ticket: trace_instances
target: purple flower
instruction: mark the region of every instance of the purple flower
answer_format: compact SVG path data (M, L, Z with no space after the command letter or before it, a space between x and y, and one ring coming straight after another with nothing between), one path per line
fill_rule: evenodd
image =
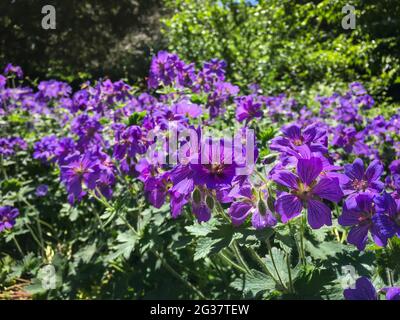
M350 90L356 95L363 95L367 94L367 92L361 83L357 82L354 82L349 85Z
M1 155L6 158L7 157L14 155L16 151L16 149L26 150L28 146L27 145L26 141L19 137L13 137L9 138L0 138L0 155Z
M47 136L43 138L39 141L35 143L34 148L33 158L36 159L40 160L45 163L54 160L55 155L55 151L58 145L58 141L56 136L52 135L51 136Z
M0 75L0 89L4 88L6 86L7 80L3 75Z
M145 152L146 148L142 139L142 135L143 137L142 131L140 127L135 125L131 125L133 126L124 127L120 129L116 130L115 134L116 144L115 142L113 153L115 158L119 160L123 159L126 155L129 158L133 158L137 153L141 154Z
M35 195L39 197L45 197L48 192L48 185L44 184L43 184L41 185L40 185L36 188Z
M348 164L344 166L344 172L348 179L342 186L344 194L349 196L346 201L349 206L354 205L354 199L358 194L363 193L369 193L373 195L380 193L384 187L384 183L379 180L384 170L382 164L377 160L372 161L365 171L364 166L362 159L357 158L352 164Z
M76 145L73 139L66 137L59 139L57 146L54 151L55 156L56 155L58 163L62 165L65 161L66 157L70 156L76 152Z
M345 152L349 153L353 152L356 155L368 155L370 152L369 147L364 143L365 133L364 131L357 132L354 127L347 127L343 125L340 125L335 128L334 137L332 143L333 146L342 147Z
M3 206L1 207L0 208L0 232L1 232L6 229L11 229L15 224L15 220L16 218L19 214L19 210L16 208L9 206Z
M390 169L391 174L400 174L400 160L393 160L389 166L389 171Z
M227 65L225 61L216 59L212 59L209 61L204 63L203 68L203 72L209 77L216 78L217 81L224 81L225 77L225 69Z
M343 293L346 300L378 300L378 296L375 288L371 282L367 277L362 277L358 279L357 279L355 284L355 288L353 289L351 288L345 289Z
M360 194L355 197L355 206L349 207L347 203L344 203L342 215L338 219L339 224L343 226L352 226L347 238L347 242L356 246L360 251L365 249L368 238L368 232L370 232L376 244L380 246L385 246L387 242L387 238L381 232L377 226L377 216L375 213L375 205L372 196L369 194Z
M169 173L166 172L155 177L149 177L145 180L144 185L144 189L146 198L154 207L159 208L164 204L170 187Z
M237 105L236 110L236 119L240 122L244 122L242 121L246 120L246 123L255 118L260 118L263 116L263 112L261 109L262 105L263 104L258 101L257 100L257 96L253 95L249 95L251 96L244 96L237 99L236 104Z
M3 74L4 72L4 75L14 74L18 77L16 78L23 78L23 72L20 66L15 66L9 63L5 68Z
M102 125L101 125L97 116L91 117L86 114L81 114L74 119L71 124L71 128L73 133L77 134L79 136L78 145L83 151L89 146L98 144L102 144L103 139L101 135Z
M267 227L272 227L276 225L277 221L275 217L268 207L267 205L268 195L266 191L260 191L259 195L255 196L252 191L250 185L247 184L240 187L235 192L233 189L229 196L236 198L236 201L232 203L228 212L234 225L237 226L242 225L249 215L253 216L251 217L252 226L256 229L263 229Z
M42 96L46 98L60 98L66 96L68 96L71 92L71 87L67 84L66 83L54 80L49 80L51 81L41 81L38 86L39 91Z
M69 159L69 163L65 165L61 166L61 180L65 183L68 193L69 193L68 198L69 202L72 203L76 200L80 201L86 194L86 191L83 190L83 185L89 189L93 190L96 186L96 182L99 176L99 170L98 163L92 160L90 154L86 154L82 156L74 156Z
M235 161L233 147L225 145L223 140L212 141L212 139L204 140L201 144L199 152L198 164L190 164L190 167L195 185L205 185L210 189L217 189L231 184L232 180L236 175L236 170L239 166ZM218 154L212 154L216 151L213 145L218 144L221 146L217 149ZM230 154L230 159L225 159L226 154ZM228 148L228 151L224 150Z
M400 202L396 202L394 198L388 193L384 192L382 196L377 196L375 199L377 215L376 218L376 224L382 234L387 238L391 238L395 235L400 236Z
M321 200L324 199L335 202L339 202L343 196L343 194L340 188L338 178L323 177L319 178L323 168L323 164L320 158L312 157L309 159L299 159L297 163L297 175L289 171L279 171L271 177L272 179L279 184L289 188L290 193L283 192L278 198L276 202L276 210L281 216L284 223L300 214L303 208L307 208L308 216L308 222L313 229L317 229L323 226L332 224L331 215L331 209Z
M184 99L173 105L172 110L175 114L183 115L189 118L196 118L202 115L203 112L201 106L197 104L191 103L189 99Z
M182 62L177 55L169 53L165 51L160 51L152 60L150 68L148 83L149 88L157 88L161 82L164 85L170 85L175 81L180 79L181 83L186 78L185 75L178 76L178 73L184 71L184 64L183 60Z
M291 150L295 151L304 146L308 146L311 152L319 152L323 154L327 152L327 146L326 148L327 141L326 132L322 130L318 130L315 125L311 125L307 127L303 130L297 125L291 125L287 127L282 129L283 136L274 138L271 142L270 149L275 150L286 153Z
M386 300L392 300L399 301L400 299L400 287L392 287L390 288L385 288L384 291L386 291Z

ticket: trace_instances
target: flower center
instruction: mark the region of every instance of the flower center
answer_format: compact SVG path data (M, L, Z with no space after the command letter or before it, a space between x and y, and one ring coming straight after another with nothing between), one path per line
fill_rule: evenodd
M224 169L224 165L222 164L213 164L209 167L209 171L213 174L219 175L223 173Z
M85 170L82 165L81 163L78 167L74 168L74 170L75 174L79 176L83 176L84 172L85 174Z
M365 191L366 190L368 186L368 182L364 180L360 180L356 179L352 182L352 187L353 185L354 189L361 191Z
M294 145L299 146L303 145L303 142L301 138L297 138L299 139L295 139L293 142Z
M312 187L301 183L300 182L298 190L297 190L293 193L302 200L308 200L312 195Z

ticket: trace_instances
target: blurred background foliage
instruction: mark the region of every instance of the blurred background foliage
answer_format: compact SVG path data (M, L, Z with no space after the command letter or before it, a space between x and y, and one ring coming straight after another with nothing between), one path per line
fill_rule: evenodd
M400 100L400 2L396 0L353 0L348 3L356 7L356 30L344 30L341 25L343 16L342 9L348 0L297 1L289 0L121 0L117 1L5 0L0 3L0 27L2 31L0 41L0 62L3 66L7 62L20 64L29 76L35 78L57 78L69 81L103 77L117 78L127 78L133 81L145 79L151 54L163 48L175 52L188 61L199 62L216 57L225 59L228 63L228 79L238 84L258 82L267 93L274 94L286 92L313 96L317 93L327 94L357 80L363 82L371 94L380 102L391 99ZM46 4L53 4L57 11L57 30L43 30L41 26L41 7Z
M87 1L77 0L1 0L0 5L0 62L2 66L9 62L21 65L27 76L38 78L56 78L71 82L89 78L109 77L117 79L128 76L132 80L142 79L148 73L148 66L153 50L163 47L160 34L160 18L164 13L159 0L123 0L113 1L91 0ZM40 12L44 5L53 5L56 10L56 30L44 30L41 26L42 17L46 16Z
M199 62L215 57L224 58L228 63L229 77L236 83L259 82L268 93L316 91L321 94L321 89L325 84L334 89L356 80L362 81L374 97L382 100L388 97L399 99L400 73L399 61L400 55L400 2L396 0L355 0L351 1L343 0L304 1L280 0L240 1L228 0L168 0L167 4L174 15L164 20L165 24L164 34L168 41L170 50L178 53L189 61ZM342 13L342 7L348 3L356 7L356 30L343 30L341 22L346 13Z

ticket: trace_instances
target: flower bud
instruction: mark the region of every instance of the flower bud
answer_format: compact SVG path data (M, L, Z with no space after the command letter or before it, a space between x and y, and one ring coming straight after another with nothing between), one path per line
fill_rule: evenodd
M207 196L206 199L206 203L208 207L208 208L212 210L214 207L214 201L213 197L209 196Z
M264 216L267 212L267 207L265 202L261 199L258 202L257 207L258 205L258 210L260 214L260 215Z
M192 194L193 201L197 204L199 204L201 201L201 193L199 189L197 188L195 188Z

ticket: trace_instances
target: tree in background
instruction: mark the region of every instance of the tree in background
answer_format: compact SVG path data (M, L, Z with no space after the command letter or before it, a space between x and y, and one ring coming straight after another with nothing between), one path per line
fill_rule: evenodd
M342 87L352 81L363 81L373 95L383 100L389 95L398 99L400 80L400 44L398 40L400 23L400 4L397 0L367 1L358 0L350 1L356 9L356 30L343 30L341 22L346 14L342 13L342 7L347 4L347 0L300 1L286 0L251 1L235 0L168 0L168 5L174 12L173 17L165 19L164 33L168 40L170 50L178 53L189 61L201 61L217 57L225 59L228 64L229 78L239 84L251 81L259 83L269 93L313 91L322 91L325 83L334 88Z
M51 0L47 1L27 0L22 1L14 0L5 0L0 2L0 27L2 35L0 39L0 64L4 65L9 62L21 65L28 76L41 78L48 77L54 77L70 81L91 77L95 78L108 76L112 78L128 77L132 79L142 78L146 75L153 48L157 49L161 44L160 31L160 17L164 13L160 1L154 0L83 1L77 0ZM56 30L42 30L41 21L44 16L41 12L43 5L53 5L56 9Z

